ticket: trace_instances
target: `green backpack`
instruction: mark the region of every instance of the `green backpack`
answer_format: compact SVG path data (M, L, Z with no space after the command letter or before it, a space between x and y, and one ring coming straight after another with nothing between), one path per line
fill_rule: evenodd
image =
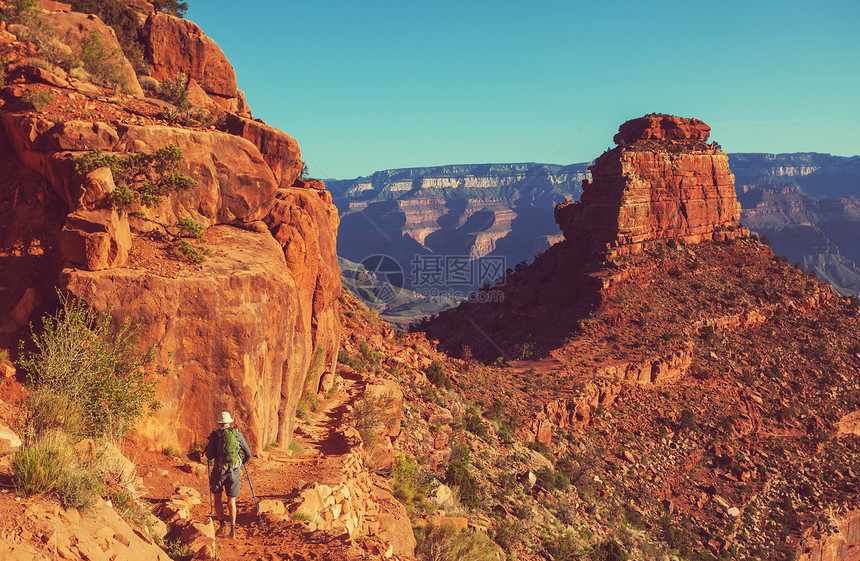
M216 461L216 465L220 470L220 474L225 474L236 469L241 465L240 446L238 436L238 430L234 427L228 427L223 429L219 429L219 435L218 452Z

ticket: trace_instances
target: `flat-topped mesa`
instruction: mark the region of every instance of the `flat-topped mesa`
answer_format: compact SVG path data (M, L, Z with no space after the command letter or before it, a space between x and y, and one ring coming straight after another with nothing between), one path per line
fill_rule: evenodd
M647 242L672 239L686 243L696 243L706 240L727 240L747 232L738 223L741 209L735 195L734 178L729 169L728 156L715 144L706 143L711 127L697 119L687 119L668 115L652 114L623 123L614 139L619 146L602 154L589 169L593 179L583 181L583 193L579 202L564 202L555 207L555 218L568 241L588 244L593 251L622 254L640 251Z

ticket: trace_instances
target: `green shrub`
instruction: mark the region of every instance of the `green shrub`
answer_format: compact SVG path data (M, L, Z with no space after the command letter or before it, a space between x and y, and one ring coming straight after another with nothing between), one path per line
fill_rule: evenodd
M177 72L172 79L168 78L162 81L160 85L160 91L162 99L174 105L179 111L187 111L190 107L187 88L188 80L187 76L183 73Z
M163 12L176 17L182 18L188 9L188 4L183 0L154 0L152 3L154 8L159 11Z
M128 80L123 71L125 59L119 49L109 52L105 46L101 36L98 31L93 30L90 34L81 41L81 48L80 59L83 67L97 83L122 89L127 92L129 88Z
M81 299L61 297L62 307L55 315L44 317L42 333L31 336L36 352L23 352L23 341L21 364L27 372L30 385L37 391L45 392L70 400L83 416L86 434L93 436L122 436L142 416L160 406L155 398L157 382L150 370L154 362L154 348L141 352L138 348L138 326L128 318L114 329L111 316L106 313L95 313Z
M169 538L165 540L162 548L168 556L175 561L188 561L193 558L194 553L189 545L184 543L178 538Z
M188 237L200 240L203 238L203 226L192 219L188 218L180 218L177 223L177 227L179 231L179 235L182 237Z
M426 497L430 490L430 481L433 476L426 476L418 466L413 457L403 453L397 453L391 475L393 482L392 491L396 498L410 511L426 507Z
M53 433L32 445L17 451L13 461L13 473L12 482L18 495L28 497L34 494L51 492L62 479L65 472L74 463L75 455L65 436L59 433Z
M37 111L41 111L53 101L53 95L49 92L36 92L31 90L27 90L22 97L22 102L31 107Z
M73 437L86 433L86 421L79 404L68 396L45 389L30 392L25 399L20 402L22 413L22 430L25 446L32 444L49 434L57 431Z
M110 201L115 207L124 208L135 203L148 207L156 206L161 203L162 198L174 192L191 190L197 186L195 180L186 175L177 173L179 164L184 157L177 145L169 145L158 149L153 154L141 151L123 157L98 150L93 150L82 156L73 159L75 172L81 176L102 167L109 167L117 187L111 194Z
M480 503L483 497L483 493L479 484L475 477L469 472L469 459L460 459L454 460L453 457L447 468L444 479L446 484L450 486L457 486L459 489L460 499L463 505L470 509L476 508Z
M212 254L210 249L202 247L199 248L194 246L184 239L180 239L173 242L171 250L173 255L180 259L193 264L199 264L205 261L206 257Z
M7 9L3 15L6 15L11 23L21 23L25 25L33 24L33 20L39 17L38 12L38 4L37 0L11 0L6 3Z
M110 493L110 499L114 509L123 519L142 528L150 526L157 521L154 516L148 503L144 503L133 495L126 488L119 488Z
M626 561L629 559L629 555L615 539L610 538L594 548L588 558L593 561Z
M394 402L394 397L390 392L379 395L366 393L355 403L352 413L353 424L358 431L366 448L370 451L375 450L383 430L387 426L393 421L393 414L390 410Z
M560 471L556 471L544 466L537 471L536 474L538 482L543 488L549 491L556 490L566 491L570 489L571 484L567 476Z
M417 545L416 554L419 558L433 561L438 560L481 561L500 561L504 559L504 555L485 534L471 529L459 530L452 522L447 522L440 525L431 522L427 526Z
M104 483L97 473L92 468L81 466L70 466L65 472L56 487L56 493L65 508L85 509L94 505L96 498L103 495L105 491Z
M555 561L572 561L581 559L582 555L580 543L579 539L571 532L569 531L564 533L546 541L544 545L546 549L552 556Z
M70 0L73 11L97 15L103 22L111 27L114 31L123 53L138 75L147 74L150 69L143 56L143 46L138 40L141 26L137 13L122 0Z
M303 454L304 450L300 442L296 440L291 440L290 444L288 445L288 449L295 454Z
M443 365L440 361L433 361L428 367L426 371L426 375L429 381L434 385L441 388L448 389L452 386L445 373Z

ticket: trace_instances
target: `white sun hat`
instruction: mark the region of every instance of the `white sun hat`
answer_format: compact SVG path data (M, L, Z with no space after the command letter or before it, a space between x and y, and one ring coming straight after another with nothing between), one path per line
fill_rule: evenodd
M221 413L221 417L220 418L217 422L220 424L224 424L231 423L234 421L229 413L225 411Z

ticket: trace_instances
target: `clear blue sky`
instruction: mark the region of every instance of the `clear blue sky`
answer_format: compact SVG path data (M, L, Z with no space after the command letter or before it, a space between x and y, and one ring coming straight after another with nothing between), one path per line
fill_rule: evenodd
M728 152L827 152L838 155L860 155L860 1L836 0L817 4L807 1L571 1L356 1L190 0L187 17L217 42L233 65L254 115L297 138L313 177L347 179L384 169L459 163L526 162L574 163L592 160L611 144L620 123L653 111L700 118L712 126L712 137Z

